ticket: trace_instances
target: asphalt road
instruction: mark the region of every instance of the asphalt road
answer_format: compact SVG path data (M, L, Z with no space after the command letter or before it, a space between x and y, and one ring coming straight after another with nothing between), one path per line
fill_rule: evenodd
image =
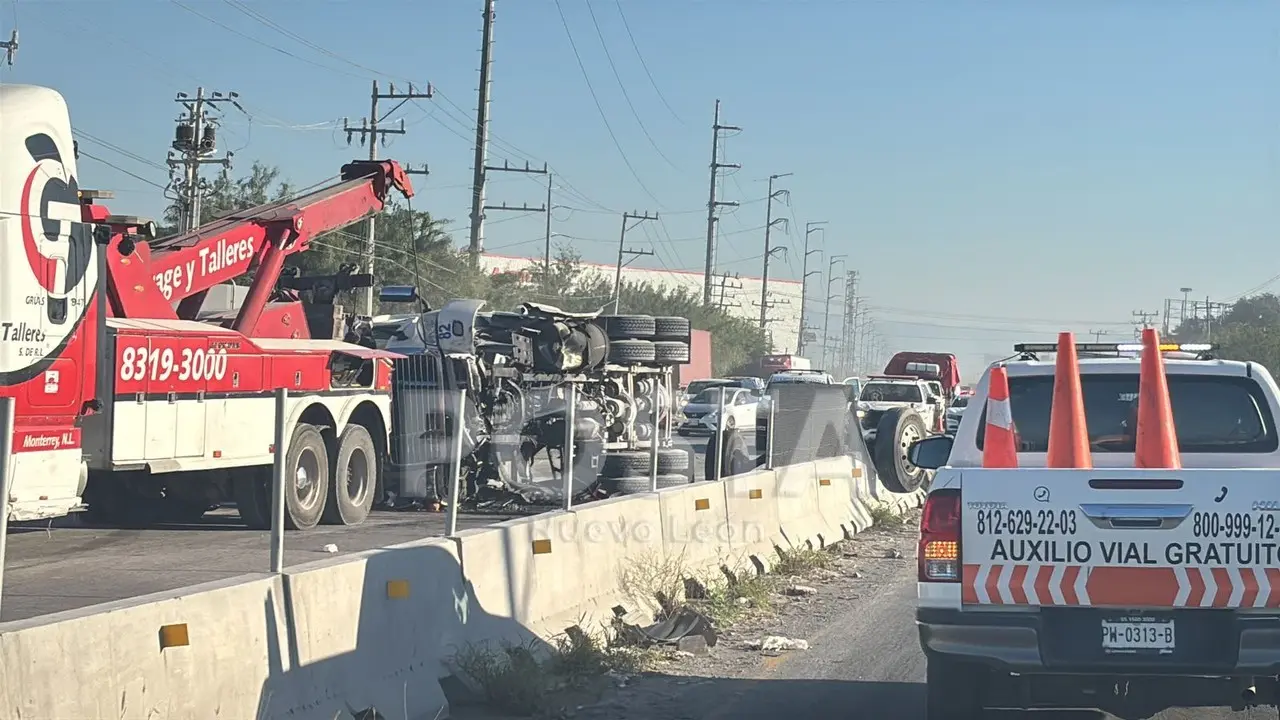
M10 527L0 621L11 621L189 586L244 574L269 571L269 532L248 530L238 523L236 511L219 509L195 524L167 526L161 529L127 530L88 526L74 517L47 523L26 523ZM366 524L355 528L322 526L309 531L285 534L285 565L289 566L444 534L445 516L441 513L411 512L374 512ZM460 515L460 528L478 527L516 517L510 514ZM691 444L700 453L705 450L705 440L677 438L678 445ZM336 553L324 549L329 545L336 546ZM701 478L702 462L695 467Z
M826 579L803 579L818 592L810 598L776 598L783 606L778 615L747 622L724 633L708 657L686 657L666 663L654 674L633 678L589 700L576 699L571 711L576 720L762 720L782 717L857 720L925 720L925 663L914 625L915 583L915 527L910 525L893 532L873 531L860 536ZM1160 713L1160 720L1240 720L1278 717L1275 709L1239 713L1201 709ZM743 647L745 642L772 635L808 641L809 650L770 655ZM1109 717L1095 712L1018 712L992 713L992 719L1078 720ZM457 717L467 720L510 720L517 716L476 708L463 708Z

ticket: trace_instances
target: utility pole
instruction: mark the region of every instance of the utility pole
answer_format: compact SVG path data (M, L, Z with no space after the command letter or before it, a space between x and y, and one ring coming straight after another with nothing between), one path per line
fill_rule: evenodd
M735 273L732 277L734 284L729 285L730 276L726 273L720 276L719 289L719 297L715 305L722 310L727 310L729 306L727 295L727 290L742 290L743 286L739 278L739 274ZM739 305L735 302L735 306Z
M786 225L786 218L773 218L773 204L775 199L782 198L789 198L789 190L774 190L774 184L776 180L792 175L792 173L772 174L768 179L768 192L766 200L766 218L762 278L759 325L761 330L765 330L768 322L768 310L771 306L768 300L768 286L770 261L775 252L785 252L786 247L774 248L771 244L771 231L775 224Z
M738 207L738 202L717 200L718 183L721 169L740 169L742 165L735 163L719 163L719 149L723 131L741 131L740 127L720 124L720 107L721 101L716 99L713 121L713 138L710 171L710 193L708 205L706 252L706 259L704 277L704 304L710 305L712 301L712 292L716 262L716 226L719 219L716 210L720 207Z
M546 204L541 207L530 206L526 203L519 206L510 206L504 202L500 205L482 205L482 213L490 210L501 211L535 213L546 213L545 236L546 247L544 265L544 272L550 269L550 219L552 207L551 199L551 174L546 164L541 168L532 167L527 161L523 167L517 166L512 166L505 160L502 166L484 166L486 177L488 172L499 172L520 173L534 175L546 175L548 179Z
M1101 343L1101 336L1110 334L1108 330L1092 330L1092 329L1087 332L1094 336L1094 343Z
M802 279L799 338L797 344L797 354L803 356L804 340L806 331L807 287L808 280L811 275L820 275L822 271L808 271L809 255L822 253L822 249L810 249L809 239L812 233L825 230L826 221L807 222L804 239L804 257L802 263Z
M477 266L484 246L484 212L487 175L486 168L488 154L492 51L493 47L493 25L495 17L495 0L485 0L482 35L481 59L476 120L475 149L473 165L473 194L470 227L469 253L473 264Z
M1140 339L1141 335L1141 329L1151 328L1151 320L1159 317L1159 312L1153 312L1136 310L1131 313L1134 319L1133 323L1135 327L1135 339Z
M377 149L380 144L385 146L387 135L403 135L407 132L402 118L398 128L385 128L381 126L384 120L412 99L429 99L433 97L432 87L428 85L426 92L420 92L410 83L408 93L397 93L394 84L389 84L389 93L380 93L378 80L373 80L370 101L370 114L362 119L359 127L351 126L348 118L344 118L343 129L346 134L348 146L357 135L361 145L368 147L368 160L372 161L377 160ZM366 244L362 259L362 273L374 273L374 268L376 227L375 216L370 216L366 221ZM373 312L374 289L371 287L364 289L364 314L371 316ZM392 109L380 117L378 108L379 101L384 99L389 100L401 100Z
M831 304L839 295L833 294L831 288L838 277L833 273L834 267L837 263L843 264L847 255L842 255L831 256L828 263L827 278L827 295L824 308L823 339L822 346L823 350L822 361L823 366L828 365L828 350L830 342L829 328Z
M552 214L553 208L552 192L553 192L553 174L547 171L547 186L545 208L545 239L544 262L544 280L549 279L551 263Z
M0 50L3 50L5 55L5 62L7 66L12 67L14 62L19 43L19 36L18 31L15 27L11 32L10 40L6 41L0 42Z
M651 256L655 254L653 250L642 250L625 248L625 239L630 220L645 221L654 221L659 219L658 214L642 213L633 212L623 212L615 279L613 314L619 314L622 274L624 255L639 256Z
M206 187L201 179L200 168L205 165L221 165L224 173L230 169L233 153L227 152L223 157L214 157L217 151L217 131L219 119L210 113L225 102L244 112L239 104L237 92L205 94L204 87L199 87L194 98L185 93L178 93L174 101L183 106L185 113L178 119L173 142L167 160L171 175L171 186L175 189L182 212L180 232L190 232L201 224L201 201ZM181 167L181 179L173 177Z

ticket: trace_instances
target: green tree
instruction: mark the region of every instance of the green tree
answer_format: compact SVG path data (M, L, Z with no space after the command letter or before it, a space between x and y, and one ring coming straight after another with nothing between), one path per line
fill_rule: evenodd
M1209 321L1199 318L1186 319L1172 334L1180 342L1212 342L1220 346L1217 355L1225 359L1256 361L1265 366L1273 375L1280 374L1280 295L1266 293L1238 299L1221 317Z

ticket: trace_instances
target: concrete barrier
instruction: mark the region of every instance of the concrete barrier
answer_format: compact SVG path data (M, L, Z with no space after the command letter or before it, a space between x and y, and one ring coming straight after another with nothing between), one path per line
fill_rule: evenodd
M462 532L457 538L423 540L291 568L281 576L256 575L0 625L0 720L257 718L263 720L372 717L436 720L449 716L441 680L451 672L450 658L466 645L498 642L539 644L584 619L604 620L620 605L632 622L643 622L652 602L627 587L627 568L665 563L679 575L713 572L721 565L767 569L777 560L776 547L828 545L869 525L871 505L886 502L900 508L920 503L920 493L896 496L870 483L854 461L837 458L611 500Z

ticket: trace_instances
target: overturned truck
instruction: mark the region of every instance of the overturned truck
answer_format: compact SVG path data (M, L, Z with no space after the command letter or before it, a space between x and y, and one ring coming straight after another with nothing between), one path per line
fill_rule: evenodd
M656 469L659 488L692 482L692 452L672 447L673 368L690 361L690 324L686 318L568 312L548 305L525 303L510 312L485 310L483 300L457 299L436 310L421 302L411 287L384 287L381 301L419 303L419 312L373 318L372 335L378 346L405 356L394 363L391 444L386 485L395 502L438 504L447 500L455 466L460 474L460 503L502 502L513 495L535 504L561 493L567 472L570 491L577 499L649 491L653 481L653 444L657 442ZM573 452L567 452L569 417L573 424Z

